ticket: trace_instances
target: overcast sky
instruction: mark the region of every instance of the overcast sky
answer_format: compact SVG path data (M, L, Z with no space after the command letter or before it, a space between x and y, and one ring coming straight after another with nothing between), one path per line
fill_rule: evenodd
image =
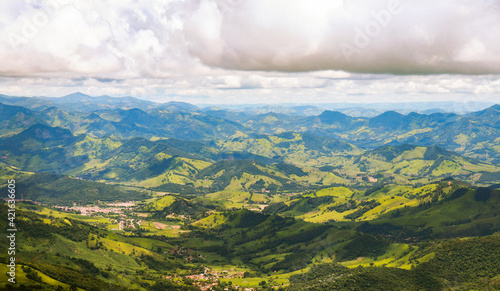
M0 94L31 96L61 96L77 91L92 95L130 96L162 102L174 100L195 103L305 103L430 101L443 100L500 102L500 0L230 0L159 0L155 1L67 0L1 0L0 5Z

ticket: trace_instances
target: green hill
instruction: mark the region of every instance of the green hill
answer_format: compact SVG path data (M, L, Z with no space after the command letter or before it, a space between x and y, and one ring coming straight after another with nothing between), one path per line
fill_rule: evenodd
M107 202L120 201L133 201L142 200L149 196L145 192L127 189L118 186L95 182L81 180L66 176L61 176L48 173L38 173L31 175L16 175L16 185L17 197L36 201L53 205L66 205L70 206L74 203L83 204L95 203L99 201ZM0 187L0 189L7 192L7 186Z
M41 121L34 112L26 108L19 106L13 106L7 105L0 103L0 136L11 135L18 133L27 128L37 123L40 123Z
M76 219L62 217L57 218L24 210L17 210L16 214L24 219L16 220L16 225L18 229L16 245L16 284L9 285L27 289L58 290L59 286L64 289L103 290L128 290L132 289L141 290L155 290L152 286L156 286L159 290L166 288L189 290L200 290L193 286L193 282L178 280L165 280L165 274L179 268L190 274L198 272L198 267L187 263L170 253L177 248L163 241L149 238L129 237L95 227ZM2 272L2 281L0 285L2 289L8 289L6 272ZM7 248L9 243L6 239L0 239L0 246ZM3 204L0 208L0 213L7 216L7 207ZM4 253L0 258L5 264L9 258ZM29 208L38 209L36 205L24 205ZM1 227L7 228L6 222L1 222Z
M20 170L39 172L44 171L81 177L86 179L132 183L147 187L157 187L163 184L193 185L207 187L214 185L213 191L225 190L234 178L240 179L243 172L257 179L253 183L264 177L265 186L272 184L283 190L297 189L351 183L369 185L375 183L423 183L446 177L453 177L472 182L493 181L500 169L492 164L480 162L476 159L464 158L456 153L435 146L425 147L412 145L386 146L365 152L348 143L323 137L288 132L273 136L257 135L210 143L213 147L199 142L174 139L154 139L134 138L126 141L115 137L97 137L90 135L75 136L67 129L37 124L18 134L0 139L1 153L4 157L3 162ZM262 164L258 171L249 168L235 169L239 166L246 167L248 158ZM214 169L226 166L232 169L224 173ZM216 162L220 163L207 170L212 174L199 173ZM249 188L251 181L241 181L245 186L241 189Z
M500 204L500 191L481 187L476 189L456 184L441 185L428 197L432 200L424 200L417 206L400 208L394 211L382 215L367 224L361 226L360 230L372 232L389 234L403 239L418 239L448 237L474 236L491 234L500 230L500 220L498 216Z
M295 275L291 277L292 284L290 290L422 290L442 290L459 289L484 290L495 289L499 282L498 274L500 270L500 258L497 250L500 245L500 239L498 235L477 238L457 239L435 242L425 246L412 255L410 260L418 261L417 258L432 257L425 262L410 270L406 270L388 267L370 267L349 269L338 264L325 264L313 266L306 274Z
M463 157L455 153L436 146L423 147L412 145L402 145L398 146L385 146L365 153L357 157L352 160L352 167L356 167L363 172L379 173L396 177L404 177L417 180L438 177L443 177L451 176L466 180L473 181L479 179L473 175L483 172L498 172L500 168L488 163L483 163L477 160Z
M38 205L21 204L18 215L24 219L19 224L21 253L24 268L21 274L22 282L31 286L61 285L67 288L73 284L81 288L113 284L141 290L154 290L155 282L160 278L177 288L193 286L186 276L203 273L204 268L231 270L238 269L243 275L220 279L219 285L229 283L250 287L276 286L290 282L290 290L302 290L306 286L313 290L355 288L362 289L371 288L389 290L442 290L449 287L458 288L483 289L498 283L499 261L495 252L500 241L493 233L499 230L498 212L500 200L500 190L475 187L451 180L419 187L388 185L365 190L359 190L342 187L329 188L294 196L282 203L280 207L268 206L279 210L268 214L245 210L223 210L207 203L206 197L167 195L151 200L136 209L141 213L141 229L136 229L127 236L123 232L109 231L109 218L79 216L46 209ZM348 217L358 214L354 219L316 223L311 219L298 219L302 213L314 212L324 207L330 208L325 213L339 213ZM54 188L47 187L37 191L48 193L73 182L49 176L40 180L50 180ZM20 179L16 187L23 192L26 185L34 187L42 182ZM244 166L235 166L246 171L264 171L259 164L249 162ZM75 184L74 188L79 190L98 186L83 180L88 184ZM154 234L159 231L151 225L164 228L162 237ZM182 224L180 231L174 233L170 226ZM63 188L60 193L72 193L71 188ZM164 279L173 274L178 275L176 280ZM86 221L100 227L92 227L80 221ZM77 272L84 272L78 279L74 277ZM284 167L295 174L296 169ZM479 236L466 239L456 237Z
M43 171L48 171L57 173L61 173L83 163L87 160L87 156L83 155L79 156L74 156L70 146L81 138L72 135L70 131L62 128L48 126L41 124L36 124L18 134L6 138L0 139L0 153L5 157L3 162L21 170L38 172Z
M277 135L258 135L242 136L227 140L219 140L214 143L221 151L241 151L271 158L279 158L288 163L300 166L319 166L327 164L335 160L361 153L362 151L356 147L346 142L323 137L319 137L308 134L304 134L289 132L285 132Z

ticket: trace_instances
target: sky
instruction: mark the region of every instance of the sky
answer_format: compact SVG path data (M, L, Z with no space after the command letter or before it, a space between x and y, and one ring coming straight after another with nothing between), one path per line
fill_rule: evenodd
M132 96L157 102L182 101L199 104L304 103L443 101L461 101L500 102L500 0L221 0L163 0L149 1L119 0L1 0L0 5L0 94L19 96L62 96L78 91L89 95Z

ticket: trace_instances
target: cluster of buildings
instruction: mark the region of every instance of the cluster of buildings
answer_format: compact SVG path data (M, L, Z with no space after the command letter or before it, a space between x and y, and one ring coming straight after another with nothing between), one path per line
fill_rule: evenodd
M222 278L242 278L244 274L243 272L235 272L234 268L229 271L224 270L220 272L212 270L209 268L205 267L203 273L199 274L190 275L181 277L176 275L172 276L167 276L164 278L171 280L175 280L177 277L178 279L183 278L192 279L199 288L204 291L209 290L213 287L218 286L219 282L218 280ZM244 288L237 285L231 285L231 287L240 290L250 291L254 291L254 288Z

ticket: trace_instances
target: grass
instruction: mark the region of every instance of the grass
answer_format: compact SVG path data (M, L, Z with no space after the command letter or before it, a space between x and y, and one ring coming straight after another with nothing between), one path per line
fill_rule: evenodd
M174 196L170 195L166 195L154 201L149 203L142 209L145 211L160 211L167 207L168 207L173 204L176 200Z
M474 190L470 190L463 196L450 200L437 201L427 208L415 208L421 202L428 202L438 190L446 198L458 187L452 182L415 187L404 185L392 185L383 187L365 197L365 191L350 189L346 187L333 187L306 194L294 201L309 200L325 197L333 197L334 202L320 205L308 213L294 212L301 219L275 228L270 216L255 226L244 227L240 225L245 218L260 221L256 214L243 211L216 212L192 224L202 229L194 229L189 236L182 236L183 230L171 227L180 223L159 219L142 221L141 227L147 230L146 235L162 235L168 237L170 243L146 237L128 237L117 233L98 230L90 248L88 241L76 242L59 235L52 241L25 241L21 252L23 260L38 263L67 264L72 267L71 262L67 257L81 258L92 262L101 269L111 269L113 280L131 288L138 288L137 282L133 277L144 270L157 274L137 258L149 256L159 261L171 262L173 256L164 253L181 246L193 249L206 258L203 264L214 270L223 271L233 275L241 272L262 269L271 269L276 263L284 260L287 255L297 252L315 254L310 265L299 271L286 273L282 270L255 276L251 278L223 278L219 280L244 287L257 288L262 280L266 281L268 286L288 285L290 275L307 271L313 264L338 262L336 251L341 250L356 234L355 228L340 229L334 226L357 226L354 222L336 224L308 240L288 243L287 238L297 237L319 226L307 222L322 222L330 220L346 221L345 216L356 211L361 207L340 213L326 209L352 200L375 200L381 204L361 215L358 221L389 222L397 225L434 227L438 231L454 229L458 230L472 227L476 223L489 223L498 225L498 218L495 214L500 198L495 191L487 202L474 200ZM434 253L417 253L418 247L400 243L392 243L384 254L375 258L363 257L339 263L350 268L374 266L408 269L433 259ZM94 223L105 223L107 228L117 226L104 217L90 217L66 213L40 206L20 203L21 209L29 209L54 218L42 220L49 225L78 224L68 218ZM247 205L251 194L243 191L220 191L201 198L219 202L226 206ZM147 206L156 212L172 204L176 196L166 195L149 200ZM234 257L224 257L213 251L199 247L220 246L225 244L236 250ZM257 202L288 200L286 195L269 196L255 192L250 200ZM446 225L454 220L471 218L472 222ZM404 214L393 218L389 212L398 209ZM250 259L242 258L245 251L252 255ZM52 278L41 276L48 282ZM242 239L244 234L248 237L248 241ZM90 249L100 245L102 249ZM204 236L195 236L204 231ZM252 270L249 266L258 266ZM220 228L225 223L228 227ZM267 246L273 245L274 250ZM233 220L228 219L234 215Z
M188 230L184 230L180 229L180 225L163 221L162 222L156 221L141 221L141 228L147 230L142 234L145 236L160 236L171 237L171 238L180 236L184 233L191 232Z
M303 204L302 199L330 196L334 198L332 203L324 203L318 206L306 213L297 211L298 207L291 208L282 214L286 215L291 215L309 222L320 223L326 222L331 220L340 221L351 221L344 216L349 215L364 207L360 204L364 201L373 200L381 204L366 212L361 216L355 220L362 221L374 220L384 214L401 208L418 206L423 201L430 201L430 195L437 189L437 184L430 184L418 188L406 185L392 185L383 187L378 190L373 192L366 196L365 191L360 191L351 189L344 187L335 187L324 189L304 195L300 198L285 202L289 206L294 204L299 206ZM340 212L331 209L332 207L345 205L347 203L352 203L351 199L358 203L356 208ZM452 187L442 189L444 192L451 191Z
M474 190L468 190L464 195L458 198L434 204L426 208L409 208L401 212L401 216L392 219L388 214L383 214L375 222L380 223L389 222L395 225L407 226L411 226L415 227L425 225L425 227L432 227L436 233L445 231L453 233L469 229L470 230L488 225L492 227L500 225L497 215L496 207L500 204L500 199L498 192L494 193L488 201L476 201L474 198ZM451 192L453 188L450 186L443 189L444 192Z
M377 200L377 201L382 204L367 212L363 216L359 218L360 221L367 220L371 220L375 219L384 213L408 206L408 207L417 206L419 202L415 199L411 200L407 198L398 196L391 196L389 197L384 197Z
M64 212L58 210L45 207L38 205L23 204L22 202L17 204L18 209L25 210L35 211L36 213L50 217L51 216L55 218L67 218L84 221L90 224L106 224L111 225L111 221L107 218L96 216L98 217L94 217ZM51 219L46 219L49 220Z
M56 239L50 246L41 245L29 251L33 253L42 253L46 255L51 255L55 258L60 257L73 257L87 260L93 262L97 266L101 268L107 268L107 266L111 266L117 270L134 270L140 268L136 261L129 255L132 252L122 253L126 250L131 250L135 248L139 251L140 247L135 247L124 243L114 242L105 238L98 239L103 242L105 247L110 250L91 250L87 247L86 242L75 242L58 235L55 235ZM39 259L31 259L30 262L37 262L40 260L44 261L46 258L39 257ZM54 261L60 263L61 259ZM111 247L117 247L117 249L111 249Z
M26 265L20 264L16 264L16 283L14 284L10 283L6 280L9 278L6 273L8 270L7 266L3 263L0 267L0 288L5 288L5 284L15 285L19 285L23 284L24 285L39 284L39 283L30 279L26 277L26 274L22 268L22 267ZM65 289L69 289L70 285L63 283L52 278L37 270L32 270L35 272L41 277L43 283L53 286L60 286ZM77 290L82 290L81 288Z
M212 202L216 204L220 205L226 208L241 208L249 201L251 194L247 192L237 191L231 191L225 190L205 195L205 198L208 198Z
M194 225L195 225L207 228L212 228L223 225L223 224L227 222L227 218L221 213L214 213L194 223Z
M334 188L329 188L320 190L313 194L308 195L311 197L313 196L316 197L328 196L343 197L349 197L354 193L351 189L344 187L332 187Z
M410 256L416 252L417 248L415 247L411 247L406 244L391 244L385 254L375 258L361 257L350 261L340 262L340 264L350 268L354 268L360 266L366 267L371 266L377 266L396 267L404 269L410 269L411 265L409 261Z

